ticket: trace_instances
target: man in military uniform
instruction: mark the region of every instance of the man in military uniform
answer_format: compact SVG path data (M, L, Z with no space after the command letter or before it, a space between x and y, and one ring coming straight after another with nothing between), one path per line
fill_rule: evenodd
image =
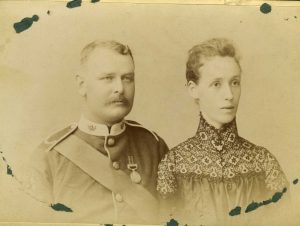
M102 223L155 223L158 207L156 191L157 166L161 159L168 149L164 141L154 133L135 122L123 119L131 110L133 104L135 87L134 76L134 63L132 53L128 46L112 41L102 42L96 41L87 45L81 52L80 72L76 77L79 88L79 92L83 99L82 115L79 121L61 130L45 139L34 153L33 158L34 169L31 174L28 188L33 196L38 200L47 204L55 210L63 210L60 215L66 216L67 221Z

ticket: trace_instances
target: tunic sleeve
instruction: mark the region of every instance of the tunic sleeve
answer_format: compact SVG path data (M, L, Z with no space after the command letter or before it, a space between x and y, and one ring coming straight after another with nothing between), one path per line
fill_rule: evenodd
M25 186L25 188L30 195L31 196L38 201L42 202L46 204L51 204L53 200L53 187L52 174L53 162L54 162L52 158L55 156L50 152L46 152L39 146L32 154L30 159L26 166L27 171L24 178L23 183Z
M267 151L266 153L265 162L265 167L266 177L265 181L268 189L272 190L273 191L280 191L283 189L288 187L288 182L285 175L282 170L280 166L278 161L276 159L271 153Z
M162 197L167 197L175 193L177 188L175 173L175 155L173 151L171 149L164 157L161 161L158 168L158 174L157 189Z

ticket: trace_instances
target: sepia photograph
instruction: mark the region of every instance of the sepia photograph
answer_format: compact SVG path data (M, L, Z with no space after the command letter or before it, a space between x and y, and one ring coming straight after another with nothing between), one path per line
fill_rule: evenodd
M236 5L217 2L197 4L105 2L95 0L87 1L50 1L0 1L0 99L1 103L0 152L0 225L39 225L43 223L66 225L79 224L131 225L264 226L299 225L300 191L300 142L300 75L300 5L273 1Z

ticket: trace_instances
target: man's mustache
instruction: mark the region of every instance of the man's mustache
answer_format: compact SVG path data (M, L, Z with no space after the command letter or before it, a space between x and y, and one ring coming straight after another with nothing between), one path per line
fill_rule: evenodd
M111 98L107 103L107 105L115 104L116 103L121 102L125 105L129 105L129 101L126 97L122 96L118 96L118 97Z

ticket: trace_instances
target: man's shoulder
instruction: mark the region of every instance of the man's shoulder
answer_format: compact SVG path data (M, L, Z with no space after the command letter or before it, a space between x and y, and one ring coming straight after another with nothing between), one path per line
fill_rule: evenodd
M139 123L135 121L129 120L125 120L125 123L128 128L135 134L148 139L155 140L156 142L160 142L158 141L162 140L155 132L151 130Z
M72 134L77 128L77 123L73 123L63 128L58 130L50 135L45 139L42 141L38 147L39 150L42 150L46 152L51 150L52 149L62 141Z

